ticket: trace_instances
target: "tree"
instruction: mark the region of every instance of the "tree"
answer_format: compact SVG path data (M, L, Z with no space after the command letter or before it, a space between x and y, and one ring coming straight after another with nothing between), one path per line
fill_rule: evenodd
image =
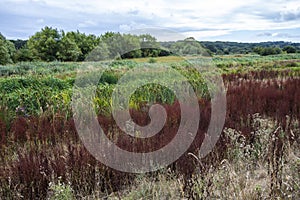
M16 50L14 45L11 41L7 40L4 41L9 54L10 59L13 61L14 54L16 53Z
M33 61L33 56L30 50L25 46L22 48L17 50L14 56L14 60L15 62L28 61Z
M3 64L11 63L12 61L10 57L9 52L6 46L4 41L1 38L0 41L0 65L5 65Z
M60 41L59 44L59 48L57 54L58 59L64 61L77 61L80 55L82 55L82 53L80 49L77 45L73 38L70 38L68 34L66 36L64 33L64 35Z
M61 39L61 35L58 31L57 29L54 29L50 27L45 27L39 32L38 32L28 40L28 46L29 50L33 53L34 58L45 61L52 61L57 60L57 54L59 47L59 40Z
M14 45L17 50L22 48L26 46L27 42L27 40L22 40L18 39L16 40L10 40Z
M105 42L100 42L100 43L95 49L90 52L86 58L86 61L100 61L105 60L109 58L109 51L107 46Z
M140 45L142 54L142 57L155 57L159 56L162 50L162 49L161 45L157 42L156 38L152 36L149 34L143 34L139 36L140 41Z
M206 47L209 51L213 53L217 53L218 49L212 44L208 44L207 46L206 44Z
M134 35L128 34L123 34L122 48L124 48L121 50L125 51L121 54L120 52L121 57L124 58L137 58L142 57L142 53L140 43L140 41L138 37Z
M257 53L257 54L261 55L263 50L263 47L255 47L254 49L253 47L253 52Z
M84 61L90 52L99 44L100 40L99 38L94 35L85 35L84 33L80 33L79 31L75 32L68 32L66 35L66 37L74 41L78 47L80 49L81 53L78 57L78 61Z
M12 63L13 61L13 59L12 59L16 51L13 43L9 41L0 33L0 64L3 65L8 63Z
M279 47L264 47L258 46L260 47L256 47L252 50L256 53L262 56L273 55L279 54L283 52L282 51Z
M109 50L109 57L112 59L117 58L115 57L121 56L122 59L127 58L134 58L141 57L140 42L139 38L136 36L129 34L124 34L107 32L104 36L101 36L102 41L106 43Z
M204 49L200 43L193 38L191 36L190 38L186 38L185 40L178 41L171 45L170 49L172 53L179 55L198 55L209 56L211 52Z
M288 53L296 53L297 49L293 46L287 45L289 46L285 46L283 49L283 51L287 52Z

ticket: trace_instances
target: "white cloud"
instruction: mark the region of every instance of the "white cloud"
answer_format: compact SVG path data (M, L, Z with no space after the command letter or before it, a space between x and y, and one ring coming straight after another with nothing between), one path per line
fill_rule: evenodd
M83 28L89 27L92 26L97 26L98 24L98 23L92 20L87 20L78 24L78 27Z
M183 34L187 36L185 37L194 37L198 39L199 40L205 40L207 38L219 36L222 36L227 35L231 33L231 31L225 30L215 30L213 31L196 31L184 32Z
M43 24L45 22L44 19L42 19L42 18L35 21L39 24Z
M119 25L119 28L121 32L129 32L136 29L140 29L147 28L147 25L143 24L139 24L133 21L129 22L131 23L123 24Z

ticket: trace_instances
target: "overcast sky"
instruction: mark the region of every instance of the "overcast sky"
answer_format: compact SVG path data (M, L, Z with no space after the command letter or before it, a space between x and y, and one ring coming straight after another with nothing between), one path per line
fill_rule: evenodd
M9 39L26 39L45 26L50 26L67 31L78 31L99 35L107 31L112 31L125 32L135 29L153 27L167 28L183 34L186 36L192 36L199 40L216 40L253 42L260 41L275 41L280 40L296 42L300 42L300 4L299 0L226 0L221 1L215 0L187 0L183 1L175 0L152 0L150 1L138 0L39 0L2 0L0 4L0 32Z

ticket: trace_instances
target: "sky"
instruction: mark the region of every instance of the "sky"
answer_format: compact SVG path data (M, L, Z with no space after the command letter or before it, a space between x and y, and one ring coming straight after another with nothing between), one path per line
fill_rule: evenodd
M203 41L225 41L248 42L279 41L300 42L300 4L299 0L271 0L267 1L261 0L228 0L224 1L214 0L184 0L153 0L149 1L139 0L58 0L1 0L0 5L0 31L7 39L27 39L36 32L47 26L68 31L78 31L90 34L100 35L108 31L120 32L123 33L137 29L150 28L165 28L179 33L187 37L193 37L198 40Z

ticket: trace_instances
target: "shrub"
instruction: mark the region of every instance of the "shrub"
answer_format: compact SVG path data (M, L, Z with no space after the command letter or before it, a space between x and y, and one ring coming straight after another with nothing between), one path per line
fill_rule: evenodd
M54 184L50 183L50 189L53 194L51 195L50 200L70 200L74 199L72 188L71 189L70 185L69 185L60 182L60 181L56 184Z
M158 61L156 59L152 58L151 58L147 61L150 63L156 63Z

